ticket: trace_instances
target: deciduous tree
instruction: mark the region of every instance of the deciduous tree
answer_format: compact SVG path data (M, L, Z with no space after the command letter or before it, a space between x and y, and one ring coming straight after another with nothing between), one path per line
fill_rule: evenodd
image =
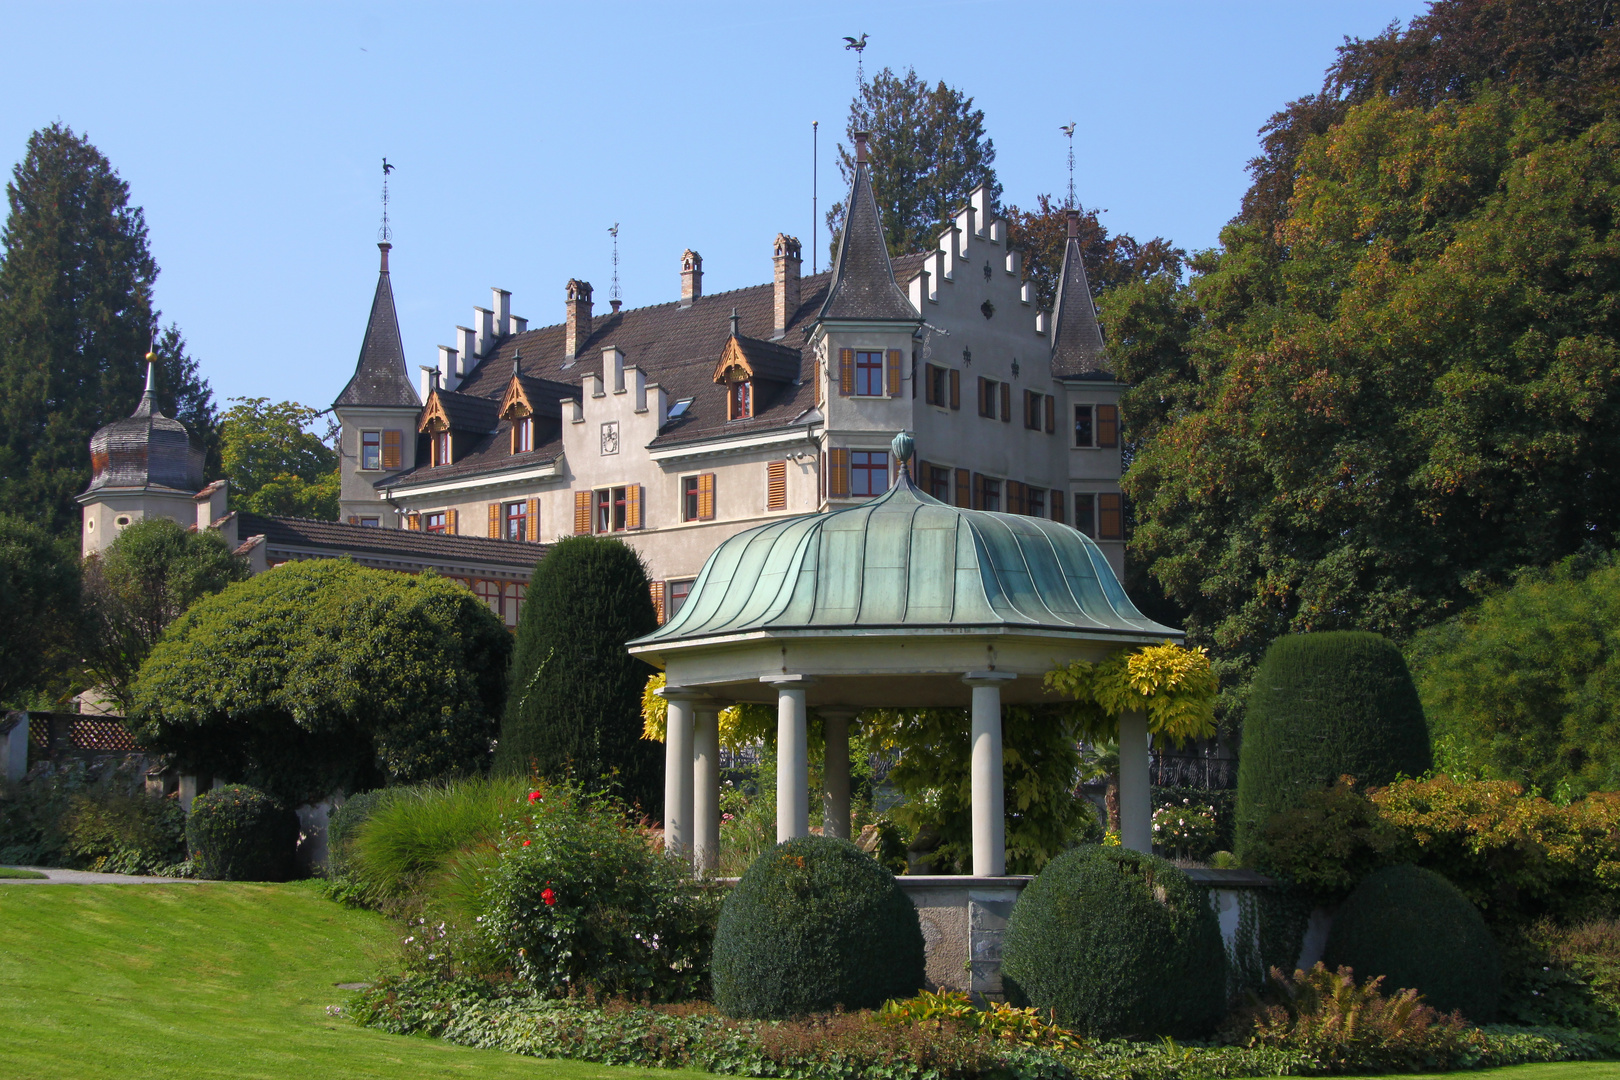
M1079 238L1089 286L1094 298L1121 284L1145 280L1159 274L1178 279L1187 253L1159 236L1142 244L1126 233L1112 234L1100 223L1097 210L1081 210ZM1009 222L1009 242L1023 253L1023 280L1035 283L1038 308L1049 311L1053 308L1067 242L1067 208L1047 194L1037 196L1033 210L1010 205L1003 210Z
M22 697L60 680L71 659L81 589L76 556L69 541L55 539L42 527L13 514L0 514L0 641L0 705L23 704Z
M231 398L235 404L226 412L221 425L224 470L230 483L234 503L244 509L264 515L336 519L338 515L338 453L309 428L321 413L294 402L275 402L261 398Z

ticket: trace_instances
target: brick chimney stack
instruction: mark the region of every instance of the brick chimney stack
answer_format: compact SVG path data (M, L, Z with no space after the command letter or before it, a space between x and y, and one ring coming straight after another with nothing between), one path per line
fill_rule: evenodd
M1072 239L1077 239L1079 235L1079 219L1080 215L1078 209L1070 209L1066 211L1066 218L1067 238Z
M798 239L779 232L774 242L773 250L774 272L774 340L784 337L789 322L800 306L801 243Z
M702 257L696 252L688 248L682 255L682 287L680 307L687 308L702 295Z
M565 352L567 358L571 359L578 356L592 329L592 287L589 283L571 278L566 284L566 311Z
M868 141L871 135L867 132L862 131L854 133L856 148L856 164L868 163Z

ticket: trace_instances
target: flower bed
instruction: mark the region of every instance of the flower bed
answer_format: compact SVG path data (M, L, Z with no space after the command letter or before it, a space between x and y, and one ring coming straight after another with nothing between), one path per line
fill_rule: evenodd
M615 1065L701 1069L721 1074L825 1080L958 1080L1008 1075L1027 1080L1194 1080L1246 1076L1318 1075L1386 1070L1382 1066L1294 1049L1112 1041L1040 1046L1025 1044L1009 1027L967 1025L947 1017L897 1025L877 1013L859 1012L780 1022L726 1020L699 1003L654 1007L615 1002L600 1006L580 1000L547 999L514 985L422 977L390 977L357 995L347 1012L359 1024L398 1034L430 1035L458 1044L549 1058L566 1058ZM1450 1059L1421 1063L1423 1069L1477 1068L1600 1057L1604 1047L1586 1035L1561 1029L1483 1028Z

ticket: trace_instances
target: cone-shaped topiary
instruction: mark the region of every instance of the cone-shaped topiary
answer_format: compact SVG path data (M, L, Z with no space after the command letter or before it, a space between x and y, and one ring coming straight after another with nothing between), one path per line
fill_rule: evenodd
M534 769L542 776L559 779L572 776L590 784L613 779L626 801L652 812L661 801L662 775L659 747L642 738L641 692L653 667L627 653L624 643L657 629L657 620L644 567L635 551L615 539L578 535L558 542L538 565L528 587L515 642L506 707L495 762L497 772L522 775Z
M1386 785L1402 774L1420 776L1432 766L1431 750L1422 708L1405 661L1393 644L1379 634L1348 631L1292 635L1279 638L1267 651L1250 690L1243 727L1237 793L1235 836L1237 856L1251 862L1259 853L1261 829L1270 816L1297 806L1305 792L1326 787L1345 774L1366 785Z
M296 815L273 797L246 785L227 785L198 795L193 801L186 828L188 850L201 875L208 879L241 881L285 881L293 876L300 826Z
M916 909L887 869L846 840L811 836L787 841L764 853L751 865L724 901L714 942L712 972L715 1001L721 1011L733 1017L777 1019L842 1008L875 1008L889 998L911 996L924 986L924 942Z
M1459 1010L1474 1023L1486 1023L1495 1018L1500 991L1501 961L1498 947L1478 910L1458 889L1438 873L1405 864L1386 868L1367 876L1336 912L1322 959L1328 968L1351 967L1359 983L1379 975L1384 977L1383 990L1418 989L1428 1004L1444 1012Z
M1121 848L1087 846L1070 851L1049 863L1019 897L1005 934L1002 973L1011 997L1055 1016L1056 1023L1094 1038L1165 1036L1188 1038L1208 1034L1221 1019L1226 1006L1225 957L1219 926L1205 890L1166 860Z

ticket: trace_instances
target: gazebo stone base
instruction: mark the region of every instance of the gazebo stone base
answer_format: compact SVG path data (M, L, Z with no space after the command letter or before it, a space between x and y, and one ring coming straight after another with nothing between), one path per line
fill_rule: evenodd
M1003 936L1013 907L1023 888L1033 879L1027 876L982 877L943 875L903 875L895 879L918 909L926 949L926 977L929 990L953 990L965 992L979 1002L1006 1000L1001 974Z

